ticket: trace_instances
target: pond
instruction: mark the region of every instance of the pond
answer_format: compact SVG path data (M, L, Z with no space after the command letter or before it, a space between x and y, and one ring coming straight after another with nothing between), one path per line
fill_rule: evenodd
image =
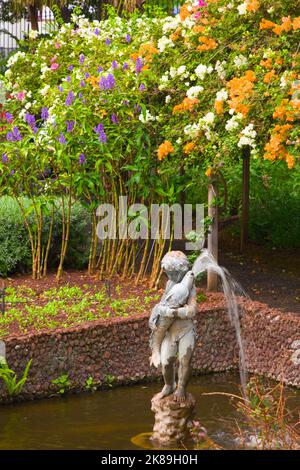
M150 406L151 397L160 390L162 385L156 382L123 387L118 387L108 390L34 401L15 404L0 407L0 449L80 449L119 450L138 449L130 440L140 433L151 432L154 421ZM232 372L226 373L194 377L189 386L189 391L195 396L197 403L196 414L206 428L211 439L224 448L232 448L234 444L234 438L235 420L239 421L239 416L229 398L224 396L206 396L201 394L209 392L239 393L239 374ZM298 390L291 389L291 396L292 408L300 408L300 394Z

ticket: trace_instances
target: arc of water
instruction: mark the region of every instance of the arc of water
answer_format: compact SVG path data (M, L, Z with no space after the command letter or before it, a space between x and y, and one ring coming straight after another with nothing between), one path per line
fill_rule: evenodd
M209 269L218 274L221 280L223 290L226 300L228 313L231 323L234 328L239 351L239 367L240 377L243 394L245 399L247 398L246 388L247 380L246 362L240 322L239 313L239 306L237 300L236 293L246 296L246 295L241 286L237 283L226 269L218 265L218 264L212 254L205 248L195 261L192 268L195 277L201 273L206 271Z

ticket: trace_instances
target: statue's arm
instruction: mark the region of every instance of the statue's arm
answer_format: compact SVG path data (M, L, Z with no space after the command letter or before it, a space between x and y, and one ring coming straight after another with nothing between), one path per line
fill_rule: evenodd
M191 292L190 296L186 305L177 309L176 308L175 318L185 319L189 318L194 318L198 311L196 299L196 290L194 286L191 291Z

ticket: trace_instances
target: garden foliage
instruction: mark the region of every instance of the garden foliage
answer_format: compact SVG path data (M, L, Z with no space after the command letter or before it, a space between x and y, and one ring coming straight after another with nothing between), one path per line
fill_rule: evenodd
M1 149L1 194L10 194L19 204L30 239L34 277L45 274L52 234L50 221L49 240L43 240L43 219L48 210L54 225L54 203L60 197L62 209L62 237L58 273L61 277L70 237L70 224L74 202L79 200L89 211L92 229L90 244L89 271L101 275L121 272L125 277L133 274L140 244L134 240L106 240L99 249L95 231L97 220L96 207L102 202L112 202L118 209L118 196L125 193L128 197L128 203L177 202L182 191L190 191L195 195L204 171L208 177L224 168L237 166L244 147L250 147L252 159L271 162L278 161L292 170L299 161L299 31L300 25L299 2L259 0L207 1L187 1L176 17L156 17L138 14L121 18L112 12L107 20L91 22L78 14L49 38L40 38L32 31L27 52L18 52L9 59L5 79L8 96ZM151 279L153 285L159 274L159 261L166 244L159 236L150 249L154 256ZM145 240L137 279L143 278L148 266L146 261L150 240ZM26 211L22 204L20 194L30 199L31 205Z

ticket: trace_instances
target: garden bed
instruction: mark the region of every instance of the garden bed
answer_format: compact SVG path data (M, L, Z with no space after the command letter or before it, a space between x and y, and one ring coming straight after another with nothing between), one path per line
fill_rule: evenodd
M58 284L53 273L40 280L34 280L28 275L21 275L5 281L5 313L0 316L0 339L11 335L15 336L62 328L66 328L97 320L105 320L111 318L124 318L136 314L141 314L149 312L162 294L141 284L135 286L133 280L122 280L118 277L105 281L89 276L86 271L75 271L65 273L63 280Z

